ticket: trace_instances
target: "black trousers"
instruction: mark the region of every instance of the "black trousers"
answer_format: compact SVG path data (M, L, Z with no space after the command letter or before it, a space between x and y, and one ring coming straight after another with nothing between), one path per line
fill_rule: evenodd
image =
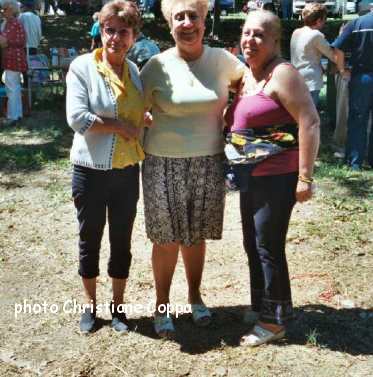
M104 171L74 165L72 181L72 193L79 223L79 274L85 278L93 278L99 276L99 253L104 229L107 218L109 226L110 256L108 263L108 275L113 278L128 278L131 261L131 236L136 213L137 202L139 197L139 165L127 167L123 169L115 169Z
M260 312L260 321L282 325L293 316L292 302L289 275L285 251L286 236L292 210L295 203L295 193L297 182L297 173L280 175L255 177L250 176L248 182L248 191L240 193L240 205L244 245L248 258L250 273L252 310Z

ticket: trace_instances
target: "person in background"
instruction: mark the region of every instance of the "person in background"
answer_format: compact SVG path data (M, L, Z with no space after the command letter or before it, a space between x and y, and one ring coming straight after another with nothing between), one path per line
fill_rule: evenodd
M333 49L326 40L324 36L320 31L325 25L327 15L327 11L324 5L317 3L307 3L303 10L302 14L304 26L295 30L292 35L290 43L291 62L304 78L316 107L319 102L319 93L323 86L323 69L321 65L321 56L325 56L329 59L334 62L335 58Z
M293 318L293 310L289 275L285 251L286 237L292 209L296 202L304 202L310 199L313 193L313 170L319 144L319 117L303 79L293 66L280 57L281 25L280 19L271 12L263 10L249 12L242 30L241 47L248 68L237 96L227 111L226 119L232 133L249 132L256 142L251 144L254 149L260 139L268 140L264 144L275 149L276 143L283 138L282 148L275 154L264 156L262 147L257 149L259 161L241 165L240 202L244 247L248 257L250 273L251 309L245 312L244 322L256 322L255 327L242 337L242 345L255 346L285 337L285 325Z
M19 17L19 20L22 24L25 30L26 34L26 55L28 66L30 63L29 56L38 54L38 49L42 36L41 20L34 10L35 4L34 0L25 0L22 4L22 12ZM23 101L23 111L25 116L30 115L30 110L28 101ZM29 83L29 78L27 72L23 72L23 87L28 89Z
M42 36L41 20L39 16L35 13L34 8L34 0L27 0L22 3L22 12L19 17L19 20L22 24L25 30L26 34L26 46L28 55L35 55L38 53L38 49Z
M56 15L57 13L58 8L58 4L56 4L56 0L41 0L40 3L40 14L43 15L49 15L50 13L50 8L52 8L53 15Z
M92 26L90 31L91 41L90 51L92 51L97 48L99 48L102 46L100 29L100 25L98 20L99 12L95 12L92 17L92 18L94 22Z
M282 13L282 19L286 19L290 20L292 18L293 12L293 0L280 0L280 2Z
M262 0L261 3L260 9L267 10L272 12L275 13L275 7L273 3L273 0Z
M87 307L80 320L80 330L84 333L94 331L96 322L96 281L99 274L99 256L102 237L106 221L109 225L110 255L108 266L108 274L112 280L111 326L117 333L128 333L125 313L120 309L131 264L131 238L139 192L139 162L145 157L139 139L144 119L144 103L141 83L136 65L125 58L127 51L132 47L140 30L141 22L141 14L133 1L115 0L106 4L100 11L99 18L103 48L78 57L71 63L66 80L67 85L66 110L68 123L75 132L70 157L73 164L72 193L79 223L79 273L82 279Z
M192 311L192 319L197 326L207 326L211 321L211 314L202 299L200 289L205 259L206 239L220 239L222 234L225 193L223 170L223 111L228 101L229 88L235 86L244 73L245 66L235 57L224 49L210 47L202 43L205 30L205 22L208 10L208 0L162 0L162 11L170 27L176 46L152 57L141 71L141 78L143 82L146 108L152 110L154 125L146 131L144 143L146 155L142 172L146 230L148 238L153 242L152 261L156 292L156 311L154 317L154 330L161 337L171 337L176 333L172 317L162 314L160 307L169 303L171 284L180 250L183 258L188 286L188 298Z
M142 33L140 33L134 45L128 52L127 57L137 65L140 70L143 67L151 57L161 52L157 44L152 40L148 38Z
M335 150L334 157L344 159L345 155L344 150L346 141L347 133L348 107L348 99L349 95L348 88L348 82L339 72L336 68L336 64L332 67L336 71L334 77L335 77L336 95L336 115L335 128L333 134L333 149ZM346 24L342 24L339 31L339 35L341 34Z
M332 46L336 49L337 65L339 72L345 80L350 80L349 85L349 110L347 126L347 135L345 157L347 165L354 171L360 171L365 158L367 147L368 153L367 157L369 166L373 169L373 132L370 133L369 142L367 139L367 131L369 120L369 116L373 111L373 3L368 13L348 23L344 28L340 36L333 42ZM345 55L348 51L351 55L350 62L351 70L346 68L345 63Z
M13 125L23 117L21 86L21 73L27 71L26 51L25 53L26 43L26 36L24 28L22 24L18 19L19 11L19 3L15 0L4 0L2 3L2 11L4 19L3 23L1 24L0 45L3 46L2 57L2 67L4 70L4 82L8 99L7 112L7 119L3 121L3 125Z

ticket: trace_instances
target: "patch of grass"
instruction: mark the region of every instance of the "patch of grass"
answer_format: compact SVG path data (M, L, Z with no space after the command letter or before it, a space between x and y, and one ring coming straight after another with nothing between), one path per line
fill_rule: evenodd
M307 333L305 334L306 338L306 343L308 346L317 347L319 346L318 341L319 334L317 331L317 329L312 329Z
M71 143L72 134L67 126L62 115L52 118L45 116L41 118L37 116L27 119L15 128L2 129L0 132L0 169L7 172L23 170L37 170L52 162L65 165L69 148Z
M53 206L57 206L63 203L65 203L69 201L71 197L71 195L70 191L66 190L66 186L65 183L57 179L53 179L47 186L46 189L50 200L49 201L52 205Z

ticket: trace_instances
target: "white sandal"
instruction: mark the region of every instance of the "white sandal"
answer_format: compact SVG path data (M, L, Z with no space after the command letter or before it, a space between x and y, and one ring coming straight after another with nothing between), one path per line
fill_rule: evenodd
M154 315L153 326L154 324L154 329L158 336L162 338L168 338L170 339L174 337L175 333L175 329L172 318L170 316L162 315Z
M191 304L192 313L192 317L195 324L200 327L204 327L208 326L211 322L212 315L208 308L203 304Z
M241 340L241 345L247 345L251 347L258 346L262 344L268 343L282 338L285 336L285 330L282 330L276 333L274 333L266 329L259 325L255 325L254 327L249 334L242 337Z

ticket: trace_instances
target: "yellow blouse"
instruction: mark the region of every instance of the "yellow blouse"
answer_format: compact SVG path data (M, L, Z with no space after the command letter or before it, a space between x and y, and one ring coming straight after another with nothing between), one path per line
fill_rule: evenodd
M121 80L118 77L106 63L102 59L102 49L96 49L94 52L94 59L96 63L98 71L103 74L110 84L117 102L118 110L118 120L129 121L137 128L144 128L144 100L142 95L130 79L128 63L124 62L123 73ZM123 168L130 165L133 165L144 159L144 153L142 148L138 139L125 140L116 134L116 140L112 164L112 168Z

